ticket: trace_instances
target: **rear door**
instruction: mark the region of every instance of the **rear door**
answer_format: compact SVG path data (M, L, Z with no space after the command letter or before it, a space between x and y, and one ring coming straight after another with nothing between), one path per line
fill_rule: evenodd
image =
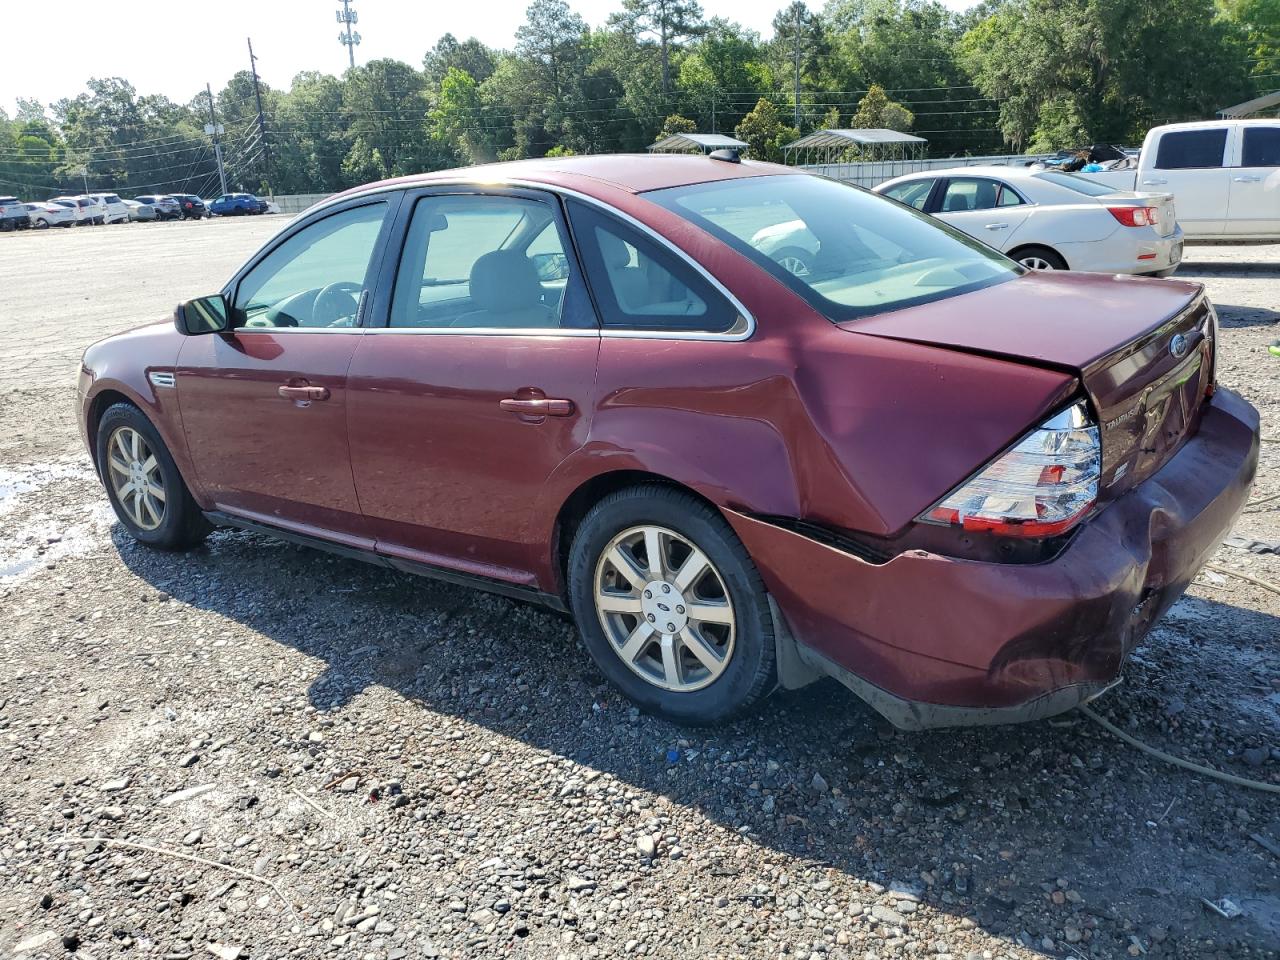
M600 337L595 314L574 256L558 198L543 191L469 187L465 193L444 188L414 192L406 199L395 235L401 252L389 254L375 308L377 323L361 340L349 373L352 464L361 506L380 553L396 559L530 587L548 560L550 520L539 512L538 495L558 464L584 444L590 426Z
M1207 237L1223 234L1231 182L1227 162L1231 129L1227 124L1203 129L1163 131L1155 145L1154 163L1140 171L1137 186L1139 192L1168 192L1174 195L1178 219L1188 237Z
M220 511L365 548L373 546L365 534L351 470L347 431L347 372L362 331L358 324L389 229L398 195L357 201L308 220L265 251L230 286L233 328L226 333L186 338L180 352L176 380L184 428L200 483Z
M953 177L948 179L932 203L937 206L935 216L979 240L1002 251L1010 248L1015 234L1030 215L1032 208L1016 190L1001 181L984 177Z
M1231 170L1230 194L1225 233L1231 235L1262 237L1280 237L1280 121L1266 124L1238 124L1239 156L1238 166Z

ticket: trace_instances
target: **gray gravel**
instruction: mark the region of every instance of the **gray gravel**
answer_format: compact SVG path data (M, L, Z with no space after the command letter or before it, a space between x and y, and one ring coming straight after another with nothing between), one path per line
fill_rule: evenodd
M209 292L283 220L260 218L0 236L0 873L0 956L189 958L652 957L943 958L1280 957L1280 800L1197 777L1132 752L1078 713L1031 726L909 735L893 732L843 689L829 684L771 700L753 717L716 731L688 731L637 713L605 686L564 620L530 607L240 533L221 531L191 555L153 554L123 538L90 471L69 410L78 353L97 335L166 314L180 297ZM1280 596L1235 578L1206 572L1135 655L1124 686L1098 704L1113 722L1155 745L1242 776L1280 782ZM1223 316L1222 378L1260 406L1267 438L1255 498L1280 493L1280 364L1264 347L1279 336L1280 247L1188 247ZM1249 539L1280 541L1280 498L1249 507L1234 532ZM1279 584L1280 556L1223 548L1213 562Z

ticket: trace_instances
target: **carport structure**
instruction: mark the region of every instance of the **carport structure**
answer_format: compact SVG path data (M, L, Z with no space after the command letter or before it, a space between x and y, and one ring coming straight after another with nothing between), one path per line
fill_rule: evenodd
M721 134L677 133L661 139L649 146L647 150L653 153L700 153L707 154L720 149L730 149L745 151L749 145L740 140Z
M815 131L784 146L784 161L789 164L827 164L859 161L920 160L924 158L928 140L924 138L884 128L855 128L851 129L827 129Z

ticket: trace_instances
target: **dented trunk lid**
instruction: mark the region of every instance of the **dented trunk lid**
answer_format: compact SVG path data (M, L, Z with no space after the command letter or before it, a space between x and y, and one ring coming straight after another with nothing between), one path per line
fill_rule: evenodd
M842 328L856 333L929 344L1072 372L1079 378L1098 418L1102 448L1101 496L1109 500L1150 476L1195 432L1213 375L1214 328L1211 309L1199 284L1108 275L1033 271L1013 281L939 301L840 324Z

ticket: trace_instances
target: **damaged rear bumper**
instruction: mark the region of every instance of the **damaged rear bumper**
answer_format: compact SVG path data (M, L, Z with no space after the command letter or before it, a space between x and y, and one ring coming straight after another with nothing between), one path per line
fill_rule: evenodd
M754 560L795 641L792 660L840 680L895 724L906 729L1028 721L1062 713L1113 685L1130 651L1181 594L1231 526L1247 498L1258 463L1258 413L1237 394L1221 389L1206 407L1199 430L1157 473L1104 508L1084 524L1056 558L1038 564L1004 564L955 559L915 549L876 564L744 514L727 515Z

